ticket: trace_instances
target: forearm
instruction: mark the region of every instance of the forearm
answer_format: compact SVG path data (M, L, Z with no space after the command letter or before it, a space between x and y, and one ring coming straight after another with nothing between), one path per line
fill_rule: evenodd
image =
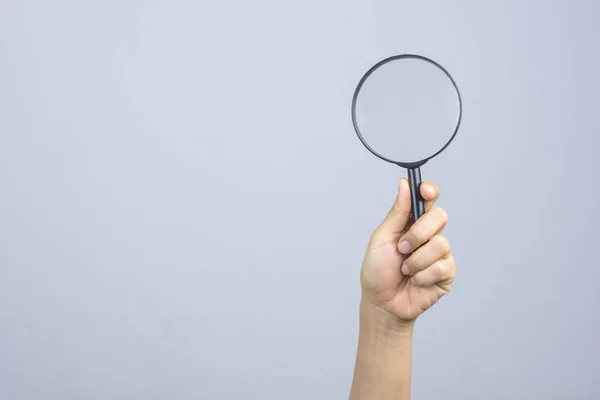
M360 309L360 334L350 400L409 400L410 394L412 343L413 323L405 323L400 321L386 312L366 302L362 302Z

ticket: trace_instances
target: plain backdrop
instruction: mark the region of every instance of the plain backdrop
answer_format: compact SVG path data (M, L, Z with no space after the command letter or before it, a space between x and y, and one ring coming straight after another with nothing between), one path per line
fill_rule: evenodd
M464 123L453 146L423 169L424 178L436 181L443 191L440 203L451 215L447 232L460 270L452 293L419 319L415 333L413 399L501 399L590 400L600 398L598 367L600 356L599 185L600 3L596 1L404 1L318 0L294 1L131 1L1 0L0 5L0 399L19 400L345 399L349 393L358 331L359 271L367 239L394 201L397 181L405 172L370 155L355 138L350 119L350 97L359 78L372 64L391 54L416 52L436 59L452 72L464 95Z

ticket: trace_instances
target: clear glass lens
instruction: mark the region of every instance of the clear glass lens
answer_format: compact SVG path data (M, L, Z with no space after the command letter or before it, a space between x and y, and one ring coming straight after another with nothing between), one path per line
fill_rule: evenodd
M392 61L378 68L366 79L357 98L356 109L357 122L364 139L376 152L389 159L401 162L416 162L432 156L446 144L454 132L458 121L460 108L458 94L448 76L436 66L422 60L407 58Z

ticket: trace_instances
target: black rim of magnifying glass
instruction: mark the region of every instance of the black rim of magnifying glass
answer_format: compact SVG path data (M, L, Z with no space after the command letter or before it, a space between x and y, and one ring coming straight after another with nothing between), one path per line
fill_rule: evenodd
M354 93L352 103L352 119L355 131L360 141L372 154L381 159L407 169L414 169L423 165L432 158L436 156L446 149L456 136L460 126L462 118L462 113L463 109L460 91L455 81L449 72L443 66L429 58L420 55L412 54L403 54L389 57L377 63L366 72L359 82ZM382 155L369 146L362 134L359 127L356 115L356 108L359 94L365 82L370 76L374 72L381 67L393 61L403 59L412 59L424 61L438 68L448 77L456 91L458 97L459 107L459 114L457 124L453 133L447 143L434 154L422 160L413 162L404 162L390 159Z

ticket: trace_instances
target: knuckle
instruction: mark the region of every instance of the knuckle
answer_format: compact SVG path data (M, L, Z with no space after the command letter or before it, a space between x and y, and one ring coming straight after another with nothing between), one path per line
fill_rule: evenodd
M399 201L395 201L393 204L392 209L392 211L397 213L402 214L403 212L403 208L400 204Z
M452 282L455 280L456 276L456 269L454 265L452 264L451 264L447 266L447 274L445 278L447 281Z
M450 270L448 266L444 263L442 262L438 262L433 266L434 268L434 272L437 278L440 279L445 279L449 278L450 274Z
M368 242L368 249L372 249L380 247L387 244L391 243L392 238L390 236L385 230L379 227L372 232Z
M445 225L448 221L448 214L445 209L442 208L438 206L434 206L436 207L433 207L432 212L433 210L436 214L443 222Z
M373 239L378 239L385 235L385 229L383 225L383 224L376 226L371 232L370 238Z
M379 231L378 230L374 230L371 235L369 239L368 246L369 248L381 242L381 238L380 237L381 235Z
M423 231L416 230L412 232L412 240L408 240L410 241L414 244L415 243L424 243L428 239Z
M434 244L444 255L449 253L451 249L450 244L447 238L441 235L436 235L431 239Z
M423 282L420 274L416 274L411 278L412 280L412 282L418 286L423 286Z
M379 236L380 229L379 227L375 229L371 232L370 239L372 240L377 237Z

